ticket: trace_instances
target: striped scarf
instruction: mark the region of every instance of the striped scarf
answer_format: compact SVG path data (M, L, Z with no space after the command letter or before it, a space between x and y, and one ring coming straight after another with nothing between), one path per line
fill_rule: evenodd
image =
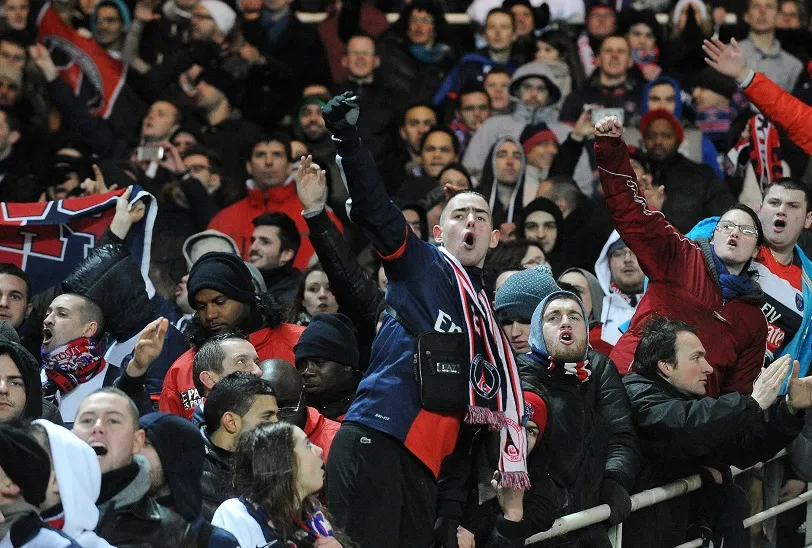
M104 356L104 344L100 341L85 337L80 337L57 348L49 353L42 351L42 364L47 380L42 384L43 397L58 406L61 397L73 391L77 386L90 380L105 369L106 363Z
M501 477L500 486L524 490L530 487L526 464L527 441L523 426L524 402L516 363L508 342L493 314L484 290L476 291L467 273L457 259L441 246L441 252L456 276L460 299L462 303L471 360L469 383L469 406L465 421L470 424L488 425L492 429L500 429L500 453L498 467Z

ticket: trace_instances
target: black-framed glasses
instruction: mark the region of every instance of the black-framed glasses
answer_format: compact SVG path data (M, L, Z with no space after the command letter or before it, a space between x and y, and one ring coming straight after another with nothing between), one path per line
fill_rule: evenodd
M299 411L301 407L304 400L304 391L302 390L299 397L296 407L287 406L289 407L278 407L278 416L285 418L289 418L295 416Z
M719 221L716 226L716 229L723 233L732 233L737 227L743 235L754 237L758 235L758 232L756 227L752 225L742 224L736 224L729 221Z

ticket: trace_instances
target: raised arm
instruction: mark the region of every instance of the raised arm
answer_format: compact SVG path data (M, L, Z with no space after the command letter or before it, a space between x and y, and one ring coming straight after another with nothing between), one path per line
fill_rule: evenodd
M653 281L662 281L679 274L680 269L676 263L681 261L688 247L695 245L670 224L660 212L649 210L645 199L639 189L629 158L628 148L622 138L623 126L615 117L606 117L596 124L595 152L600 178L608 209L623 240L635 254L644 273Z
M792 141L800 147L808 154L812 154L812 108L783 89L762 74L749 69L742 50L734 38L728 46L717 39L704 41L703 48L707 56L705 60L712 67L728 77L736 79L748 100L760 110L766 117L786 131Z
M350 217L371 241L378 252L385 258L397 254L405 244L408 228L401 212L392 202L386 192L384 182L371 155L357 135L357 125L360 114L357 98L352 92L347 92L330 100L322 110L326 125L337 141L337 161L351 200Z

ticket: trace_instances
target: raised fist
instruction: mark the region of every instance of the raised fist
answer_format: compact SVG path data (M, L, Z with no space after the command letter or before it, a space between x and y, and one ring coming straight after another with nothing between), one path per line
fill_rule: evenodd
M595 124L595 137L610 137L621 138L623 131L623 125L615 116L609 116L603 118Z
M356 125L358 121L360 113L360 108L358 104L358 99L353 92L348 91L340 95L333 97L322 109L322 116L329 131L339 140L343 140L354 137L356 131Z

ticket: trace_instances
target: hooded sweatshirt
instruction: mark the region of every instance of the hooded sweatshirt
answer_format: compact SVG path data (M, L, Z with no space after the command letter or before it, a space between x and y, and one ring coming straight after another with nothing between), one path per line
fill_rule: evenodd
M677 80L667 76L661 76L644 85L641 103L641 114L645 115L650 109L648 102L649 95L652 87L660 84L667 83L674 89L676 100L673 116L683 124L684 138L676 151L695 163L707 163L714 170L719 178L723 178L716 148L707 136L697 129L692 127L686 127L683 118L683 112L682 89ZM624 135L626 142L645 149L640 131L636 128L626 128Z
M588 318L584 305L580 298L576 295L568 291L559 290L551 293L539 303L534 312L531 321L531 329L528 341L534 354L540 356L544 356L548 355L548 350L544 341L542 317L546 306L553 299L564 297L571 298L579 303L584 318ZM588 359L589 345L587 344L584 350L584 355L580 361L584 362ZM566 374L578 375L578 371L566 369Z
M509 91L515 106L513 113L494 116L485 121L480 128L473 134L465 152L462 162L465 168L472 174L478 174L482 172L492 146L500 137L509 136L518 139L527 124L545 123L555 133L560 145L572 131L571 127L557 121L556 103L560 100L562 93L554 81L555 76L548 65L542 62L531 62L520 67L512 76ZM520 81L529 77L539 77L543 79L550 95L547 106L538 108L532 108L520 102L518 98L518 89ZM592 171L585 151L579 160L573 176L582 189L589 188L588 195L592 195L594 188L592 181Z
M622 334L620 327L627 323L632 317L636 309L636 304L634 306L628 301L631 297L635 303L639 303L643 293L632 296L627 296L611 289L611 276L608 253L610 246L621 238L616 229L610 235L600 254L595 266L596 276L605 295L603 301L600 321L603 325L601 335L601 339L609 344L614 346Z
M95 505L100 492L101 482L101 472L98 459L93 449L66 428L54 424L46 420L39 419L33 422L45 428L48 437L54 474L59 487L64 523L61 527L62 532L76 540L78 544L84 548L111 548L110 544L96 535L94 531L98 522L99 512ZM54 518L47 521L55 527Z
M493 146L489 155L490 161L484 168L481 183L481 192L488 201L492 214L494 228L504 223L513 223L523 216L523 193L526 164L526 158L520 142L517 138L510 136L504 136L499 138ZM517 146L521 156L517 179L513 186L500 184L496 179L496 156L499 149L505 142L512 142ZM507 191L511 191L508 197Z

